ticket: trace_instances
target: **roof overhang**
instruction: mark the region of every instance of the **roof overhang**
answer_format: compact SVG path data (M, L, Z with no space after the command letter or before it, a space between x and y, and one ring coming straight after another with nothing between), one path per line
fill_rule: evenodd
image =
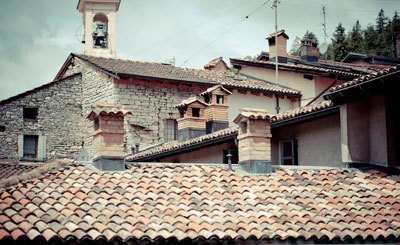
M330 92L324 95L324 99L329 100L329 99L337 102L341 103L362 97L368 95L375 94L383 91L384 87L384 83L395 78L400 79L400 70L396 70L396 71L380 76L373 78L369 80L365 81L340 89Z

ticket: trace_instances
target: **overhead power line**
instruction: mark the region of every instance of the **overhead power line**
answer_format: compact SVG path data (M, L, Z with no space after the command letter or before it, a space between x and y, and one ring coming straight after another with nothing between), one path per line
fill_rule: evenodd
M212 45L220 39L226 34L242 23L244 21L257 12L263 7L271 1L269 0L267 0L247 15L224 31L216 38L212 41L204 46L202 48L192 55L181 64L180 66L183 66L193 58L199 54Z

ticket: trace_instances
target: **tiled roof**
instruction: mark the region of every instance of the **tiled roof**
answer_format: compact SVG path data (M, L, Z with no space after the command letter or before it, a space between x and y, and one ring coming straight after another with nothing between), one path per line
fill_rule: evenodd
M170 65L166 65L158 63L144 62L126 60L106 58L74 54L73 56L77 57L82 60L99 69L116 76L124 75L162 79L168 79L178 81L194 83L200 83L214 85L220 84L227 85L231 87L253 90L259 90L274 93L281 93L296 96L300 96L300 91L268 82L254 79L247 78L243 76L237 75L229 71L221 72L223 71L204 70L184 68L177 67Z
M11 177L11 176L20 175L26 172L32 171L34 169L38 167L37 165L30 165L14 164L4 163L0 163L0 179L3 179Z
M74 242L95 240L99 242L116 241L129 242L154 241L184 241L241 240L287 241L336 242L400 241L400 183L378 171L362 172L355 170L279 170L274 174L267 176L253 176L229 171L223 166L189 165L133 165L125 172L102 172L80 165L70 165L52 173L0 190L0 243L10 240L27 241L23 239L59 242L65 241Z
M204 96L208 94L209 94L215 90L220 88L222 90L228 94L228 95L232 94L229 90L225 89L222 85L216 85L214 86L209 88L205 91L200 94L200 96Z
M224 62L222 57L218 57L218 58L213 59L209 61L205 66L204 64L204 69L209 69L214 68L221 60L224 64L226 68L227 66L225 62Z
M184 100L180 103L175 106L175 107L179 109L187 106L195 102L197 102L205 106L207 106L209 105L204 102L200 100L196 97L192 97Z
M334 106L335 104L330 100L326 100L328 101L317 102L312 104L308 106L299 107L282 113L276 114L276 115L272 117L272 123L292 119L297 117L302 116L315 112L330 108Z
M235 123L239 123L242 117L247 118L261 120L270 120L274 117L273 115L268 113L265 109L246 108L242 108L241 110L240 108L240 112L238 115L234 120Z
M387 75L391 73L396 72L400 70L400 66L396 66L398 67L392 67L381 69L377 72L360 77L336 86L332 87L329 91L330 92L334 92L339 90L344 89L348 87L356 85L379 77Z
M286 34L284 29L280 29L282 30L278 30L276 33L277 33L277 36L282 35L284 35L288 40L289 38L290 37ZM275 33L274 31L273 33L269 34L266 38L266 39L270 39L275 37Z
M340 75L344 76L357 77L361 76L360 72L346 66L341 67L337 66L322 66L317 63L313 64L310 62L304 62L300 63L279 63L280 69L284 69L295 70L299 72L311 72L326 73ZM244 62L244 63L257 65L271 67L271 68L275 67L275 62L259 60L251 61L242 59L238 59L230 59L232 64L240 63Z
M103 113L104 114L109 114L120 115L124 116L130 114L132 114L133 113L124 108L120 105L117 105L105 103L100 103L102 104L98 104L91 109L93 110L89 113L88 118L92 119L91 120L95 117Z
M197 144L206 143L204 142L212 141L232 135L234 135L238 133L237 127L234 126L229 128L217 131L213 133L194 138L186 141L181 142L175 141L169 142L159 146L142 151L128 156L126 158L127 161L133 161L147 157L152 156L171 151L180 150L184 148L193 146Z

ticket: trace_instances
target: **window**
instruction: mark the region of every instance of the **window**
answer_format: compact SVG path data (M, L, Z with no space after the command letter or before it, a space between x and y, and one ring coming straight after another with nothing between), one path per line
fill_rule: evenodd
M0 126L0 132L5 132L5 126L1 125Z
M224 96L222 95L217 95L216 100L217 98L217 104L224 104Z
M210 95L205 95L204 97L205 103L210 104L212 102L211 97Z
M176 140L177 132L177 123L175 119L167 119L165 120L164 137L164 142L168 142L171 141Z
M24 107L23 110L23 116L25 120L37 120L38 112L38 108Z
M238 150L236 149L229 149L227 150L223 150L223 162L224 164L228 164L228 159L227 155L229 154L233 155L231 157L231 163L234 164L238 164Z
M38 152L38 136L36 135L24 135L23 142L23 157L33 158L37 158Z
M200 108L192 108L192 117L200 117Z
M94 129L95 131L99 129L99 117L95 117L94 122Z
M281 164L284 165L297 165L298 163L297 145L297 141L296 139L293 139L289 140L281 141Z

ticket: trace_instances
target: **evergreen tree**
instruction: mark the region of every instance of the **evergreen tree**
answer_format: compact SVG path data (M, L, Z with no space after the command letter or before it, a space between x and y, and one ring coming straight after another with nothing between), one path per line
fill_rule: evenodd
M386 17L383 9L381 9L376 20L376 30L380 33L382 33L385 29L388 23L389 19Z
M291 54L289 55L300 55L301 41L300 37L296 36L296 37L293 42L289 53Z
M348 53L348 46L346 40L345 28L342 25L342 23L339 23L339 24L336 28L335 32L333 33L332 44L333 51L334 55L336 61L341 61Z
M359 22L359 20L357 20L351 31L348 36L348 47L350 52L362 52L362 45L363 39L361 26Z
M369 54L376 54L377 46L378 33L375 30L374 26L370 25L368 25L366 29L363 32L364 37L363 40L362 49L362 53Z
M313 42L317 44L318 47L319 43L319 42L316 36L313 32L310 32L307 30L303 37L305 39L309 39L313 41Z

